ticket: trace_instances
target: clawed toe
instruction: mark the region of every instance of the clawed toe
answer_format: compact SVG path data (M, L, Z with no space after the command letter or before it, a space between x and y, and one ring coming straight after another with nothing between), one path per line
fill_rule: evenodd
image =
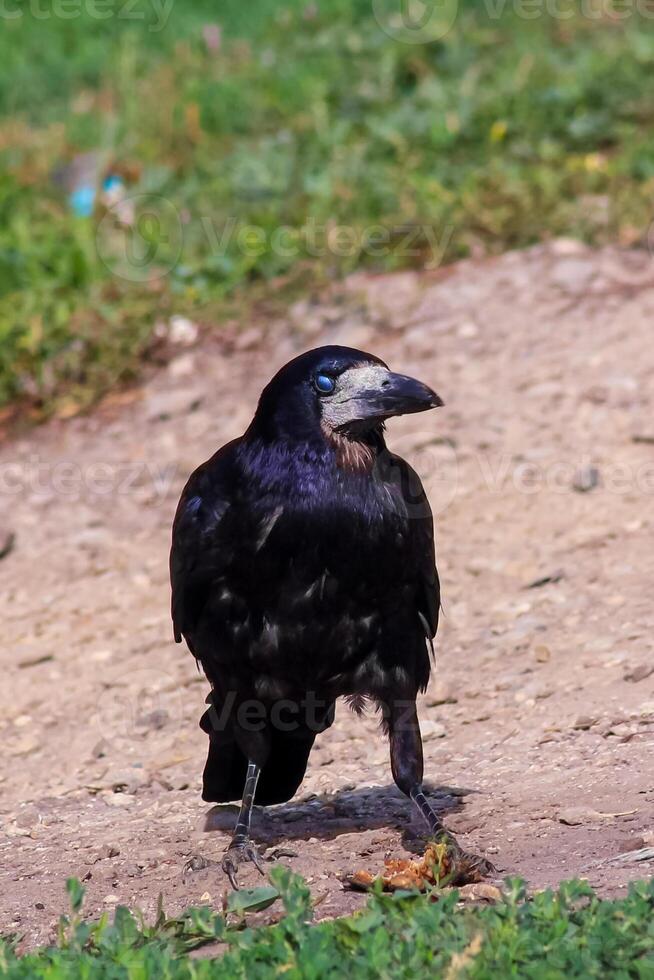
M457 845L450 847L450 852L452 864L453 882L461 884L475 882L495 874L496 870L491 862L481 856L464 851Z
M234 890L239 890L239 885L237 875L239 868L241 864L248 861L253 863L261 875L265 875L265 871L262 864L261 857L255 846L249 841L230 845L223 858L222 863L222 869L227 875Z
M480 856L468 855L468 859L475 861L479 873L481 877L488 877L497 874L497 871L494 865L488 860Z
M183 870L184 873L191 872L196 872L204 870L217 864L217 862L200 855L193 855L185 864Z
M450 832L445 832L434 837L435 842L445 846L447 859L444 864L444 869L450 884L462 884L478 882L483 878L496 874L496 870L492 863L483 857L466 851L460 846L456 838Z
M289 858L293 858L298 857L298 852L289 848L281 846L273 848L265 854L265 860L272 862L284 857Z

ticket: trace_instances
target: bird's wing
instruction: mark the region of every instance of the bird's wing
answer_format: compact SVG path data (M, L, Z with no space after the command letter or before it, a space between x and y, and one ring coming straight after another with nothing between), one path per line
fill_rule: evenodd
M435 553L433 519L429 510L429 517L412 522L412 547L420 577L418 597L418 608L428 639L433 639L436 634L438 626L440 609L440 584L435 559ZM425 505L429 507L425 496Z
M234 443L230 443L193 473L180 498L173 526L170 568L172 591L171 613L175 640L179 643L184 635L193 653L192 642L189 638L193 633L214 585L224 573L229 552L224 546L229 514L232 505L227 476Z
M436 565L435 552L433 516L425 490L419 477L410 465L400 457L392 456L392 467L400 476L402 494L407 511L407 520L408 558L416 574L416 593L417 611L423 625L426 637L431 641L436 634L439 620L440 604L440 584Z

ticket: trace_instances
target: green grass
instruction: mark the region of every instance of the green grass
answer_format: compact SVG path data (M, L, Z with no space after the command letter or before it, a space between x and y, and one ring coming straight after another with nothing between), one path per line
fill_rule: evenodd
M379 269L432 265L468 254L519 247L552 235L574 235L593 242L646 242L654 183L654 107L650 87L654 58L654 20L635 13L623 18L584 16L597 7L560 0L566 18L517 16L515 3L500 4L502 16L489 16L498 3L460 0L454 25L445 35L428 44L403 44L380 29L368 0L302 2L185 0L173 4L167 20L153 2L138 1L142 22L116 15L126 7L116 0L111 17L38 20L25 9L22 18L3 20L0 36L0 406L22 399L42 413L76 411L116 384L136 377L145 359L157 355L155 324L181 312L220 329L221 320L246 298L282 294L285 287L316 285L362 266ZM119 172L136 201L135 226L119 224L100 201L91 218L76 217L57 174L80 153L96 153L99 173ZM219 22L223 31L218 51L207 45L206 25Z
M302 880L281 866L271 873L273 886L232 897L232 910L220 916L206 907L192 909L177 919L167 919L161 911L154 926L147 926L125 908L118 908L112 924L106 915L96 924L85 923L80 915L83 892L78 882L68 882L74 913L60 923L58 945L18 957L15 952L16 938L0 941L0 977L63 980L73 977L139 980L151 977L179 980L183 978L240 977L249 980L279 976L294 980L349 976L353 978L475 978L479 980L507 980L512 977L552 980L576 978L606 980L650 980L654 975L654 881L631 884L628 896L618 901L602 901L582 882L570 882L526 900L524 886L518 879L507 882L506 898L494 907L457 908L457 893L429 897L397 893L393 896L373 895L364 911L347 918L311 925L312 909L309 891ZM246 911L272 903L279 894L286 913L276 925L249 928ZM188 950L205 942L221 942L220 954L214 958L188 958Z

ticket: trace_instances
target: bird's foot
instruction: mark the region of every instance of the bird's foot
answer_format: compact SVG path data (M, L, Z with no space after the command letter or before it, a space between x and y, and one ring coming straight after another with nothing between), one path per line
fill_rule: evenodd
M459 850L456 855L453 862L456 875L456 879L462 883L469 883L478 881L483 878L492 876L496 874L496 870L493 864L487 859L480 855L474 854L463 850Z
M449 833L441 837L440 842L446 844L448 861L450 868L451 884L461 884L477 882L484 878L495 874L496 870L490 861L481 856L465 851Z
M192 855L185 864L183 870L184 873L201 871L217 865L217 862L201 855Z
M298 852L289 848L282 846L274 847L264 855L265 860L272 862L284 857L289 858L293 858L298 857Z
M245 862L249 861L253 863L261 875L265 875L265 871L261 862L261 856L253 843L250 840L246 839L236 842L232 842L223 857L221 865L223 870L227 875L232 886L235 890L239 889L237 875L240 865Z

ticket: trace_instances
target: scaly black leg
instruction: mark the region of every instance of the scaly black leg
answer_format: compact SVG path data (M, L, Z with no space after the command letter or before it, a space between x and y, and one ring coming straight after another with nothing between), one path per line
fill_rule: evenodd
M429 830L432 835L437 836L446 832L443 823L438 815L431 806L425 796L421 785L414 785L409 792L409 796L418 809L421 815L427 824Z
M393 777L399 789L412 800L426 823L431 834L446 843L460 877L491 875L496 869L484 858L468 854L461 848L455 838L444 826L439 816L426 799L423 788L423 751L415 701L396 701L385 711L385 720L389 730L391 763Z
M241 807L231 842L222 860L222 869L228 876L232 887L238 891L239 887L237 877L238 867L245 861L252 861L261 875L265 873L261 863L261 858L255 846L250 839L250 827L253 803L260 771L260 767L251 761L248 766Z

